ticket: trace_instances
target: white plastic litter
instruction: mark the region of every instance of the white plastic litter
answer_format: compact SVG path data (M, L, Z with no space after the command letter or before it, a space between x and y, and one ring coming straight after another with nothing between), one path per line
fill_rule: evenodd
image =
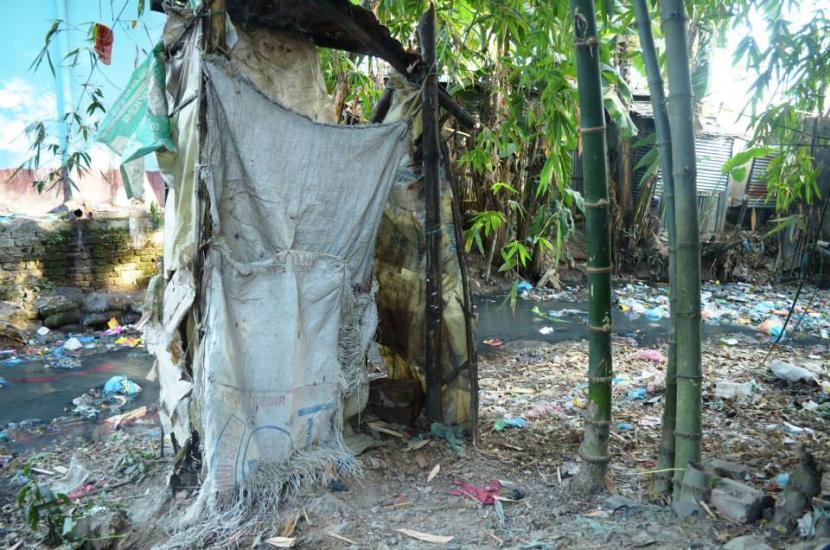
M75 337L71 337L65 341L63 346L65 350L70 351L76 351L82 348L83 344Z

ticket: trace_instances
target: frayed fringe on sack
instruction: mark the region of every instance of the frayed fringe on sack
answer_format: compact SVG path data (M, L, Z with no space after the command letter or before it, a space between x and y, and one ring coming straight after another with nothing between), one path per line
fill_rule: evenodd
M233 490L221 492L212 489L210 481L203 485L196 500L180 517L165 517L166 528L171 538L159 549L206 547L229 547L242 534L251 534L259 524L266 522L276 525L279 519L278 507L288 495L324 485L336 478L352 478L361 476L361 466L345 445L342 435L342 414L336 414L332 420L333 438L309 450L299 450L282 464L261 465L245 482L243 487Z

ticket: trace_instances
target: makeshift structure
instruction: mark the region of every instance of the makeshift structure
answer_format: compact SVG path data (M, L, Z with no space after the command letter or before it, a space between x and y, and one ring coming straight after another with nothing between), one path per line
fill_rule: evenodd
M434 63L434 12L425 14L420 30L423 57L405 50L370 13L344 0L212 1L209 6L153 3L169 15L162 42L152 58L162 64L172 144L155 147L168 190L165 226L164 271L149 288L145 331L148 348L156 357L161 386L161 418L177 449L176 476L195 471L202 486L197 501L177 523L178 543L197 544L209 537L215 542L273 511L285 490L355 472L358 467L344 440L344 422L365 408L370 372L420 380L426 395L426 414L430 421L461 425L475 438L477 419L477 380L470 295L460 243L460 213L440 141L438 109L441 104L463 125L475 121L438 86ZM380 124L338 126L322 80L315 44L380 56L396 69L372 119Z

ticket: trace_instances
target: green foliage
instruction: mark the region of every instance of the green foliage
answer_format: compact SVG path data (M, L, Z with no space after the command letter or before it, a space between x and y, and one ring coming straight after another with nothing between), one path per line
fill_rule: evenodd
M76 524L76 520L73 515L74 508L68 497L61 493L56 494L47 486L39 484L32 472L32 462L23 467L23 474L28 480L18 493L16 501L18 508L22 511L26 525L34 532L41 527L46 528L46 544L55 545L74 540L73 530ZM31 460L35 461L37 456Z
M17 166L9 178L13 178L22 170L36 170L48 165L44 175L33 182L33 186L40 192L61 186L64 190L64 197L68 199L73 189L78 190L73 177L83 175L91 169L90 143L97 130L100 118L106 111L103 92L95 80L100 68L94 45L93 29L101 22L84 23L82 28L72 25L67 21L56 19L51 24L45 35L43 45L30 65L30 70L38 71L45 61L53 77L57 76L57 68L65 71L87 69L87 75L77 97L77 102L55 120L36 121L29 125L25 131L29 144L29 156ZM62 33L76 33L82 31L85 37L83 45L65 54L62 59L53 59L55 41ZM140 19L145 13L145 0L139 0L137 7L137 20L130 21L130 27L150 39L146 27ZM115 29L122 20L127 3L122 3L121 9L113 20L106 23L110 27ZM121 29L125 34L128 30L122 25Z
M123 474L131 478L137 478L145 474L147 469L147 462L154 458L153 453L134 448L125 442L124 451L117 457L114 467L116 472Z
M803 200L809 203L818 195L817 171L813 165L813 144L818 140L820 147L828 144L814 136L814 127L806 118L826 114L828 109L827 92L830 85L830 20L827 9L817 9L812 2L779 2L756 0L746 0L737 4L742 8L732 24L736 26L751 10L761 15L768 38L768 45L762 48L750 34L741 40L734 54L734 62L743 64L758 75L751 88L751 96L743 114L749 117L753 133L749 150L755 154L772 157L765 176L768 193L775 196L778 211L788 211L794 201ZM811 8L812 17L805 24L797 25L788 18L787 13Z
M152 202L150 205L149 214L149 218L151 225L154 230L157 230L161 228L163 224L163 213L156 203Z

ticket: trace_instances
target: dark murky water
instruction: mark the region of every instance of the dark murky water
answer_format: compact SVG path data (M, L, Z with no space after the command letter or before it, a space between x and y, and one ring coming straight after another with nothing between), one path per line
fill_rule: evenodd
M56 417L65 414L64 408L71 407L71 401L91 388L103 385L113 375L124 375L138 383L143 388L141 394L130 403L130 408L155 404L158 398L158 383L147 379L153 363L153 358L142 349L124 349L80 357L82 367L75 369L45 369L43 361L34 361L15 366L0 367L0 375L8 381L11 385L0 389L0 427L10 422L16 422L26 419L38 418L47 422Z
M546 301L518 300L514 311L506 301L504 296L479 297L475 300L478 317L476 334L479 351L492 350L482 341L489 338L497 338L506 342L522 339L543 341L550 343L587 338L586 322L588 301L574 302L552 300ZM632 320L615 306L612 314L613 334L633 337L642 345L653 345L666 339L668 319L652 322L643 316ZM758 335L757 331L752 327L737 325L722 325L703 323L703 337L740 333ZM535 307L548 318L544 318L533 312ZM550 317L550 312L555 312L561 317Z
M124 349L105 353L83 356L81 368L69 370L45 369L43 360L9 367L0 367L0 375L12 385L0 389L0 426L25 419L38 418L47 422L66 413L64 408L71 407L71 401L91 388L103 385L113 375L124 375L141 385L143 390L139 397L130 403L130 408L146 405L155 405L158 398L158 383L147 379L152 366L153 358L141 349ZM507 342L520 339L544 341L551 343L570 340L578 340L586 338L587 302L518 300L515 310L505 303L503 295L476 298L478 348L482 351L493 350L482 341L489 338L497 338ZM613 318L613 333L634 338L643 346L653 345L666 340L667 319L653 322L644 317L632 319L614 307ZM760 343L768 340L752 327L703 323L703 337L712 337L740 333L757 337Z

